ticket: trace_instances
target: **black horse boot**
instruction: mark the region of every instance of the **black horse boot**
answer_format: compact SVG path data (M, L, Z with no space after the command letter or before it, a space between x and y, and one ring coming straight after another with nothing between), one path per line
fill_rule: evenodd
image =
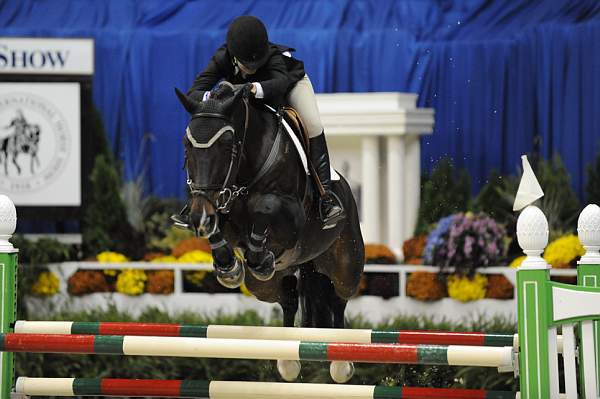
M174 222L174 226L183 229L190 230L194 231L192 224L191 218L189 212L189 207L187 202L178 215L176 214L171 215L170 219Z
M325 136L323 132L320 135L310 138L310 151L311 161L325 193L320 197L319 204L319 212L321 220L323 223L323 230L333 228L340 221L345 218L345 213L342 205L338 197L332 192L331 185L331 170L329 156Z

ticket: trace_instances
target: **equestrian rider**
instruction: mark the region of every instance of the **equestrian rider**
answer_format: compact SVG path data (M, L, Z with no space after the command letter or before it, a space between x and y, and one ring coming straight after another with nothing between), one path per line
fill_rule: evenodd
M309 135L310 158L325 192L319 202L321 219L324 226L332 226L345 217L344 209L336 196L332 195L329 154L312 84L305 72L303 62L291 56L292 48L269 42L266 28L260 20L253 16L240 16L231 23L228 30L226 44L217 49L205 70L198 74L187 95L199 102L209 98L211 90L222 78L234 84L251 83L251 95L276 108L286 105L292 106L299 114ZM178 226L190 226L185 207L181 214L171 216Z

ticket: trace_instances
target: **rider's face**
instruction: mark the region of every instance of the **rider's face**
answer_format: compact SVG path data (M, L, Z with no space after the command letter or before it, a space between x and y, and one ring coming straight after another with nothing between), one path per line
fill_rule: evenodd
M257 69L253 69L249 68L243 64L238 60L236 60L238 66L242 72L246 75L252 75L256 73Z

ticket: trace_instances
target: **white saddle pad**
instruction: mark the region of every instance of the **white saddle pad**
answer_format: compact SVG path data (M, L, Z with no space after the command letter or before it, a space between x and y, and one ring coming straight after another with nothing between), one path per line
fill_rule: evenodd
M282 121L284 128L293 142L297 152L299 155L306 174L310 175L308 168L307 155L304 150L298 138L291 127L284 118ZM335 181L340 180L340 176L334 168L330 166L331 181ZM276 111L271 107L265 104L268 109L275 113Z

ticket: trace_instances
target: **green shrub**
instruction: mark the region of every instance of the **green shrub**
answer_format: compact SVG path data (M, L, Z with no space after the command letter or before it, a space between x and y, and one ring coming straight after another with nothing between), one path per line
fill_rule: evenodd
M588 165L587 170L587 181L586 185L587 203L594 204L600 204L600 152L598 152L594 165Z
M83 228L83 245L86 255L94 255L103 251L110 250L124 253L133 258L140 258L144 251L143 237L140 241L140 235L135 233L127 221L126 211L120 196L120 189L121 181L117 170L104 155L98 155L95 160L95 164L90 177L92 188L90 202L85 210Z
M454 166L450 160L445 158L440 161L433 170L430 176L424 174L422 179L421 190L421 199L416 234L421 234L426 232L432 224L436 223L440 218L454 213L466 211L468 209L471 195L470 190L470 176L466 170L456 171Z

